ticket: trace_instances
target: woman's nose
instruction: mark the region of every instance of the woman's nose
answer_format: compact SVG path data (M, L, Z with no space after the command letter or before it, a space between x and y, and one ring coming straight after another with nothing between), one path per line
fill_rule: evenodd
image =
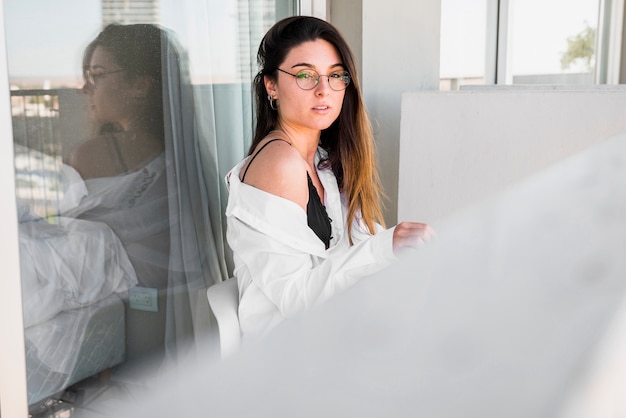
M321 76L316 87L316 94L322 96L328 95L330 90L329 79L327 76Z
M87 81L85 81L83 86L82 89L81 88L83 94L88 94L92 92L93 91L93 87L92 84Z

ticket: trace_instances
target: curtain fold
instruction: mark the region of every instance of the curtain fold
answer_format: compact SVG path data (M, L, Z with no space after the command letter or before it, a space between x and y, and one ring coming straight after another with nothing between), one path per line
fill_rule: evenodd
M194 324L192 300L194 293L227 278L227 273L221 237L214 235L211 217L211 200L219 197L219 190L208 185L205 178L205 172L211 172L213 161L202 159L197 129L192 86L189 77L186 57L171 33L165 33L162 42L164 78L163 83L165 146L170 224L170 250L166 316L165 344L168 357L180 357L190 350L194 341Z
M198 340L197 330L210 314L206 298L198 293L212 284L227 279L232 273L232 255L225 239L226 234L224 213L228 194L224 180L225 175L246 154L252 139L254 113L251 82L256 72L256 50L263 35L277 19L275 0L238 0L235 15L236 39L216 37L216 26L196 24L200 21L209 21L224 5L208 0L203 2L182 0L180 7L182 11L194 10L195 17L188 16L193 24L169 27L168 38L163 40L163 87L168 190L172 190L169 202L171 229L170 269L168 283L165 345L168 357L177 357L194 351L187 344ZM233 69L232 74L216 73L215 68L225 66L223 41L233 41L235 52L227 66ZM174 32L184 40L190 56L180 46Z

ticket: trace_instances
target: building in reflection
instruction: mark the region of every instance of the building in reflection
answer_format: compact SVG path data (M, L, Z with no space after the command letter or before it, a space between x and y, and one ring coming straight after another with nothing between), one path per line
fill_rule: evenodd
M129 24L142 23L160 23L160 0L102 0L101 4L102 10L102 26L104 27L111 23Z
M256 60L256 56L259 43L264 34L276 21L276 16L281 14L280 10L277 11L277 5L275 0L238 0L237 17L238 21L239 47L239 79L245 82L250 82L250 74L255 74L257 70Z

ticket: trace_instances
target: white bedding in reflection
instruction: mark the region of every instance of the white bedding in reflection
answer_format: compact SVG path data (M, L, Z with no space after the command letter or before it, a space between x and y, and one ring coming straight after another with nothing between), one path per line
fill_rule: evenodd
M55 157L15 144L16 186L19 222L19 241L29 403L37 402L61 390L74 381L120 362L124 356L124 309L119 297L138 283L136 272L119 237L109 225L97 220L87 220L61 215L76 211L87 202L88 194L87 186L76 170L62 162L60 157Z
M85 183L73 168L61 162L60 157L53 157L32 149L15 144L15 153L19 223L19 237L21 268L24 320L26 328L39 324L54 317L64 311L86 306L99 301L115 293L122 293L137 284L136 273L119 238L106 223L79 219L57 215L77 209L88 194Z
M25 328L48 320L63 311L85 306L103 299L113 293L124 292L138 283L135 272L119 239L107 225L103 223L60 217L50 219L50 223L43 221L24 222L19 225L19 233L23 302Z

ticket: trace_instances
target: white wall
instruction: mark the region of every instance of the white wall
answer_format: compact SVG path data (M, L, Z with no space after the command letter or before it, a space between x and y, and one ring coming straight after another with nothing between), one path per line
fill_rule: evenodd
M0 195L4 196L0 201L0 217L3 221L0 243L0 266L2 266L2 285L0 291L0 415L7 417L27 417L27 396L22 304L18 242L17 211L15 196L14 156L12 127L4 30L0 30L0 114L0 145ZM0 22L4 21L2 0L0 0Z
M363 0L363 52L363 88L366 102L374 125L379 153L379 165L384 189L389 198L386 215L387 223L392 224L396 222L398 196L398 178L401 96L404 91L438 89L439 83L439 60L440 0L418 0L410 2L402 0Z
M606 88L566 89L538 89L510 88L504 89L484 89L450 92L411 92L403 95L401 137L398 217L402 219L417 219L434 224L452 213L499 191L512 183L597 142L626 130L626 88Z
M397 217L399 144L400 132L400 109L402 92L409 90L437 90L439 85L439 56L440 0L337 0L330 0L330 21L342 31L360 61L361 81L365 99L375 131L378 149L379 169L385 192L390 200L386 204L385 218L388 224L395 224Z

